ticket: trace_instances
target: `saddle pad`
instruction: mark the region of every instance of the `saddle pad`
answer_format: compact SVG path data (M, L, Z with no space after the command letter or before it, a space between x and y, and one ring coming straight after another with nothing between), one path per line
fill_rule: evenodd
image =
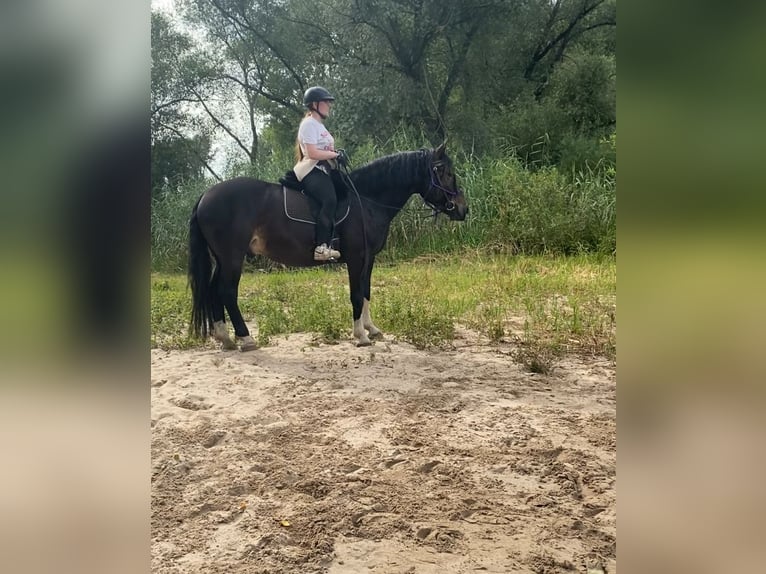
M283 191L285 215L291 220L315 225L315 214L319 207L317 202L303 193L283 185L282 187ZM348 215L350 210L350 206L348 197L338 198L338 203L334 219L336 225L345 220Z

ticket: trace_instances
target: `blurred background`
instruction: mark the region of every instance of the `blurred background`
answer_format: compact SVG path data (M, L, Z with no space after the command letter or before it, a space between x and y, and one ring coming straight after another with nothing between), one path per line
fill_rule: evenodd
M148 300L150 188L149 92L150 88L150 8L148 2L113 0L33 0L0 5L0 270L0 444L0 572L139 572L148 570L149 408Z
M763 361L764 279L764 183L761 135L766 125L765 96L763 4L750 2L727 4L684 2L621 2L620 52L619 123L621 131L619 245L618 446L620 566L634 572L747 572L760 570L764 557L762 517L766 504L758 476L764 472Z

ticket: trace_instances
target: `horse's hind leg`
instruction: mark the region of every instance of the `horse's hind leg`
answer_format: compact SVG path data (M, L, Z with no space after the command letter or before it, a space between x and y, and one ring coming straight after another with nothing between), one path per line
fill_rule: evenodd
M224 262L221 267L219 282L219 292L220 298L228 313L235 331L235 336L240 345L240 351L248 351L256 349L257 345L251 336L243 318L237 302L239 281L240 281L244 255L235 261L232 259L228 263Z
M363 287L364 295L364 299L361 316L362 325L368 332L369 338L374 339L383 339L383 332L376 326L373 324L370 313L371 283L371 276L374 263L374 257L373 257L367 270L365 276L365 281Z
M225 322L224 307L221 291L221 284L220 263L216 260L216 265L211 282L212 283L211 296L211 310L213 321L213 337L220 342L225 350L229 350L236 349L236 344L230 337L228 329Z

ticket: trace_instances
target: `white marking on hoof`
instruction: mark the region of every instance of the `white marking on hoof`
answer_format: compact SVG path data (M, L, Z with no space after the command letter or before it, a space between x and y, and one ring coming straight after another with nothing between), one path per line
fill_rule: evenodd
M369 346L371 343L368 337L362 324L362 319L354 320L353 327L353 335L356 340L356 346Z
M221 343L224 350L232 350L237 348L235 342L230 338L228 330L224 322L223 321L219 321L214 323L214 329L212 334L214 338Z
M365 299L363 305L361 320L364 327L369 333L370 338L382 339L383 335L381 331L372 323L370 312L370 301L367 299Z
M245 352L255 350L259 348L257 344L252 337L248 335L244 337L237 337L238 342L240 343L240 351Z

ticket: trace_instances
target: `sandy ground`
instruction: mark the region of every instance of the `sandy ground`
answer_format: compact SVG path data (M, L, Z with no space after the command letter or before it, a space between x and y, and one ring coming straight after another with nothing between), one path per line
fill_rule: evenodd
M250 353L211 351L152 351L152 571L156 573L361 573L401 574L602 572L616 574L616 386L614 364L604 359L565 359L548 375L526 373L511 359L512 345L489 345L467 331L447 351L420 351L405 343L379 342L368 348L355 348L350 341L335 345L314 345L307 334L274 339L269 346Z

